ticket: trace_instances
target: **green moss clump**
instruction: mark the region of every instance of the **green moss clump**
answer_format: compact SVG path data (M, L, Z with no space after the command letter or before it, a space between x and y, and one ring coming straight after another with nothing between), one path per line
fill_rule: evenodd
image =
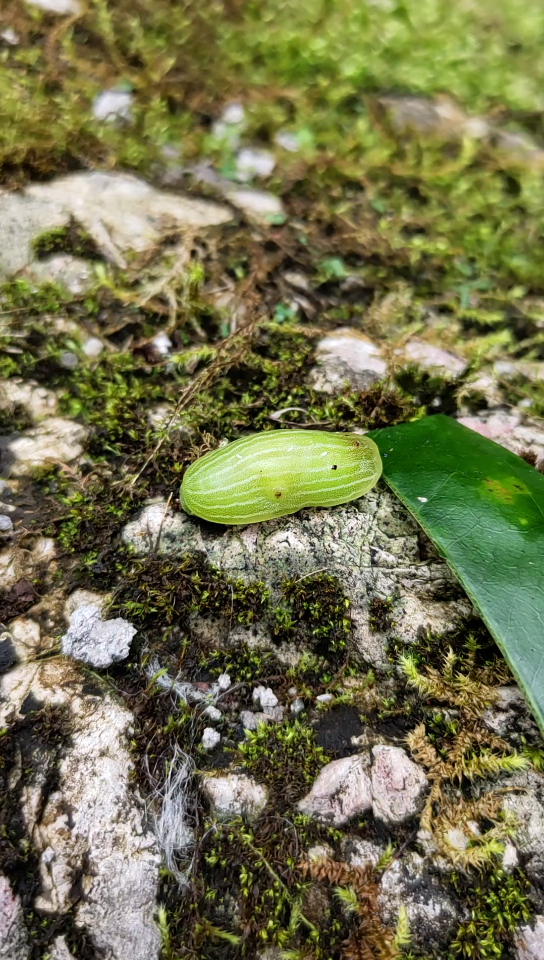
M350 615L350 602L344 594L338 579L322 572L313 576L297 579L285 580L281 587L288 609L281 607L275 611L274 626L274 634L279 641L292 639L296 636L312 645L316 653L329 659L336 659L345 654L352 631Z
M254 957L266 947L293 948L318 960L329 960L340 957L341 944L348 938L350 922L337 900L324 894L312 905L307 884L297 864L301 853L315 843L336 843L341 837L338 831L318 825L297 814L287 819L272 812L251 825L235 818L226 825L207 818L202 824L202 838L197 847L197 861L194 866L194 882L189 893L180 895L178 886L166 876L162 880L161 900L166 906L165 927L167 934L166 960L175 960L184 948L200 960L234 960Z
M291 807L308 790L322 768L330 759L315 741L315 734L312 728L299 722L285 722L278 725L260 725L256 732L247 731L245 741L239 745L238 750L245 769L249 772L260 782L266 783L275 797L281 797L283 806Z
M507 955L512 935L520 924L528 920L530 915L529 900L530 885L522 871L518 870L509 875L496 867L474 885L467 886L466 879L455 874L451 880L457 894L465 896L467 908L470 912L470 919L460 926L449 950L448 960L496 960Z
M103 259L89 233L72 220L66 227L54 228L37 236L33 241L32 248L34 255L37 259L44 259L56 254L66 253L71 255L88 259Z
M203 652L200 661L200 665L204 671L212 677L216 677L224 673L228 673L233 683L251 682L257 679L265 680L282 672L282 668L272 652L249 647L244 643L236 647L228 650L214 650Z
M164 559L152 557L140 560L132 558L128 560L123 571L122 581L117 589L113 609L122 613L141 627L151 627L158 623L169 625L194 612L206 617L223 617L246 626L261 618L268 608L269 592L262 582L245 583L240 579L232 579L208 564L203 556L187 555L180 559Z

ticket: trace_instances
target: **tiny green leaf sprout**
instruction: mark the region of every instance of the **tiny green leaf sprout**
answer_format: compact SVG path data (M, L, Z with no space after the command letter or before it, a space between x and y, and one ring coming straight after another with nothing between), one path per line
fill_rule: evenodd
M213 522L230 525L250 524L292 514L306 507L329 507L348 502L363 495L375 485L382 473L382 464L377 445L367 436L296 429L265 432L243 438L211 452L198 459L186 470L180 492L180 503L185 512Z

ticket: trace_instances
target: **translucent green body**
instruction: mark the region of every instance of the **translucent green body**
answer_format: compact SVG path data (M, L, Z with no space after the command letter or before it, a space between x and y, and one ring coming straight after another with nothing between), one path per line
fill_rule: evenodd
M258 434L233 442L198 459L186 470L180 493L181 505L186 512L214 522L231 525L255 523L292 514L305 507L338 505L360 497L375 485L381 474L382 464L377 445L366 436L305 430L279 430Z

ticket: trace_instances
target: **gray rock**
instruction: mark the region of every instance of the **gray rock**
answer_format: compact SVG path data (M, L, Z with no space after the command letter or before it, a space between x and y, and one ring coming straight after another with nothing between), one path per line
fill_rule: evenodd
M79 364L79 360L77 356L74 352L70 351L65 351L59 356L59 361L60 365L66 369L73 369L77 368Z
M222 122L229 125L238 125L243 123L245 119L245 111L242 103L234 100L233 102L226 104L222 110L221 117Z
M161 357L168 357L173 347L172 342L166 332L161 331L156 334L150 342L150 344L156 353Z
M78 608L87 605L92 605L103 610L110 597L109 593L100 593L82 588L78 588L68 596L64 605L63 613L66 620L69 624L72 615Z
M256 178L266 178L270 176L273 171L276 164L275 157L270 151L261 149L251 148L244 148L239 153L236 159L236 175L238 180L243 181L247 181Z
M221 736L219 732L210 727L206 727L203 732L202 741L201 740L202 746L207 752L213 751L219 744L221 740Z
M64 936L60 936L55 938L49 950L50 956L50 960L76 960L68 947Z
M258 686L254 688L252 696L254 702L258 703L262 710L266 712L267 708L273 708L277 706L279 702L277 697L273 692L271 688L265 688L262 686Z
M54 789L49 786L47 761L37 769L22 794L23 814L39 860L40 892L34 906L45 913L62 916L71 913L77 926L85 928L98 954L114 960L159 960L160 938L154 923L160 859L154 837L145 825L144 811L133 788L129 743L133 730L133 716L106 691L103 696L83 692L84 682L75 663L54 657L46 661L22 663L0 678L2 724L9 727L27 697L66 709L67 743L58 759ZM73 889L77 881L82 893L74 906Z
M370 841L352 837L346 836L342 843L342 852L345 859L350 865L358 867L364 867L370 864L375 868L384 851L385 847Z
M233 214L226 206L157 190L133 175L92 171L74 173L46 183L31 184L20 193L0 192L0 276L11 276L34 262L33 241L45 232L66 226L73 219L88 232L105 258L121 268L127 267L126 252L144 253L152 251L163 238L176 232L197 231L228 222Z
M40 8L46 12L62 16L67 16L82 13L82 7L79 0L25 0L26 3L32 6Z
M518 455L527 452L534 454L537 468L541 469L544 465L544 430L539 422L523 417L520 410L503 409L499 410L482 411L476 416L459 417L459 422L483 436L493 440Z
M279 218L284 219L286 215L284 206L280 198L268 192L254 189L248 187L240 188L227 187L224 192L225 197L233 206L239 210L250 220L261 226L268 226Z
M205 529L197 519L173 511L163 499L148 504L123 530L122 539L141 556L156 549L164 556L203 552L211 564L246 582L262 580L271 591L273 603L281 602L281 586L285 578L306 576L322 568L337 578L351 603L355 648L363 658L376 665L387 664L385 650L391 631L373 631L369 620L368 599L372 597L395 597L392 613L395 635L416 639L430 627L438 632L451 632L472 612L472 606L466 598L443 601L444 593L460 595L460 589L446 564L431 552L427 561L420 560L420 534L415 523L399 502L380 484L360 500L328 510L305 510L294 516L241 528L233 527L220 536ZM259 625L258 638L252 631L226 621L214 623L214 643L248 642L268 645L272 643L265 624ZM280 648L279 653L295 662L301 651ZM196 617L192 624L197 631L200 623Z
M268 792L265 787L246 775L232 773L225 776L212 777L204 776L202 783L202 789L211 805L213 814L220 819L226 819L237 816L244 816L251 819L256 817L262 812L268 801Z
M13 894L9 882L5 876L0 873L0 960L26 960L30 955L27 932L24 923L23 913L19 898Z
M113 663L122 661L128 656L131 642L137 631L129 622L121 618L103 621L100 607L92 604L86 604L79 607L71 614L68 632L61 638L61 649L63 654L86 663L98 669L104 669Z
M515 937L516 960L544 960L544 915L540 915L532 919L532 923L523 925L517 930Z
M93 287L94 277L92 264L84 259L67 254L59 254L46 259L32 262L24 272L24 276L40 284L48 282L60 285L76 296L85 292Z
M304 700L300 698L295 698L291 704L290 709L294 716L298 716L304 711L305 707Z
M20 38L11 27L10 27L0 33L0 37L4 42L10 46L17 46L20 42Z
M317 346L316 353L319 365L311 372L310 379L312 386L318 391L330 394L341 392L347 384L354 391L364 390L386 375L387 365L380 355L378 347L366 336L351 328L341 328L320 341Z
M37 469L51 464L68 463L78 458L83 453L83 444L87 435L87 429L82 425L70 420L58 417L44 419L36 426L20 434L0 437L0 448L4 453L11 476L29 476Z
M298 134L285 130L279 130L274 137L274 142L282 149L294 153L300 151L300 140Z
M414 944L429 950L446 947L459 921L458 911L446 888L439 884L428 872L425 861L417 853L408 853L394 862L385 872L381 881L378 901L383 922L392 925L396 923L401 905L405 907L408 919L410 932Z
M0 383L0 410L8 411L19 406L23 407L31 420L37 422L49 417L54 417L57 411L58 403L56 395L51 391L38 385L35 381L13 377Z
M467 369L467 362L448 351L423 341L412 340L407 343L402 351L407 360L430 372L437 371L455 378L461 375Z
M21 662L27 661L34 656L40 651L41 641L41 632L39 624L34 620L28 617L20 617L11 621L8 626L9 635L14 646L17 658Z
M39 538L31 550L22 550L14 546L0 551L0 581L4 589L8 589L19 580L26 577L31 577L36 567L40 564L48 565L51 570L55 555L55 542L50 538Z
M127 91L113 90L104 90L94 100L92 106L92 113L96 120L110 122L114 122L117 120L130 120L133 97L131 93Z
M527 781L527 792L517 795L509 794L505 797L503 805L506 812L513 815L517 823L517 827L515 839L517 848L523 853L526 860L525 869L529 878L539 882L544 881L544 804L541 799L542 789L542 784L537 782L535 777L530 777Z
M256 731L260 724L272 722L272 717L264 713L256 713L249 710L245 710L240 713L240 722L242 723L244 730L252 732Z
M206 718L213 722L219 722L223 717L223 715L219 709L212 705L210 705L204 709L203 713Z
M321 770L310 791L296 806L300 812L315 819L338 826L348 823L352 819L370 810L372 805L371 781L367 771L368 759L361 754L332 761Z
M0 534L6 535L13 533L13 522L10 517L4 514L0 514Z
M372 806L374 815L391 825L398 824L414 816L422 809L425 794L428 788L428 781L423 769L410 759L402 748L391 746L379 745L372 748L373 760L371 772Z
M91 336L84 341L82 345L82 351L88 358L95 359L104 351L104 345L101 339L97 337Z
M127 545L131 545L137 554L141 555L146 553L148 549L158 548L160 553L177 553L177 545L183 538L188 520L185 514L173 513L168 507L166 500L155 498L147 503L134 520L126 525L122 533L122 540Z

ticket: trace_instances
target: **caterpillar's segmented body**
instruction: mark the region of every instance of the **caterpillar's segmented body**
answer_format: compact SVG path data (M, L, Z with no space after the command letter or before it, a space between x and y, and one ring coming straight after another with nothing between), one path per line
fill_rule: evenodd
M188 513L213 522L232 525L255 523L292 514L305 507L330 507L356 499L373 487L381 475L382 465L377 445L367 436L306 430L277 430L258 434L238 440L199 458L186 470L180 493L181 506Z

